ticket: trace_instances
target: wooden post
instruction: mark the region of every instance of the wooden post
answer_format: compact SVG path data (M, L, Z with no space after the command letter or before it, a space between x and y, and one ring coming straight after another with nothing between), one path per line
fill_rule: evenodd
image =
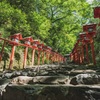
M10 59L9 69L12 69L12 66L14 58L15 48L17 46L13 45L12 48Z
M90 62L89 59L88 47L88 44L85 44L86 52L86 59L88 63Z
M82 64L84 61L84 46L82 44Z
M33 49L32 52L32 66L34 66L34 62L35 56L35 49Z
M91 47L92 57L93 64L96 65L95 53L94 46L94 41L92 40L91 44L90 42Z

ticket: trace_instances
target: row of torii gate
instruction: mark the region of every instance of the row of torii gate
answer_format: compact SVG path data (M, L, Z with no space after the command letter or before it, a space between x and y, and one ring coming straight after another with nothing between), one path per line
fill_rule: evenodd
M24 55L23 63L23 67L24 69L27 65L28 47L29 48L33 49L32 50L32 57L31 66L34 66L35 54L36 49L38 53L37 65L40 65L40 61L42 58L42 64L46 63L45 62L45 57L47 61L52 63L56 62L57 63L63 63L65 60L64 55L63 57L60 53L53 51L51 47L45 45L38 40L33 40L33 38L31 37L27 37L23 38L21 33L17 33L17 34L12 35L11 34L10 39L7 39L0 37L0 40L4 41L2 47L0 55L0 61L2 60L2 56L3 56L4 49L7 43L11 45L12 49L11 51L10 58L9 69L12 69L13 67L13 63L14 59L15 49L17 46L21 46L24 47L24 53L23 51ZM25 43L22 43L23 42Z
M79 34L79 38L74 46L74 47L71 53L70 52L70 57L72 61L78 64L82 64L86 62L87 63L89 64L90 63L89 50L89 46L91 50L91 55L93 64L96 65L96 60L94 46L94 38L96 35L97 31L97 27L100 26L100 24L90 24L88 25L84 25L83 28L83 32ZM95 7L94 10L94 18L100 18L100 7Z

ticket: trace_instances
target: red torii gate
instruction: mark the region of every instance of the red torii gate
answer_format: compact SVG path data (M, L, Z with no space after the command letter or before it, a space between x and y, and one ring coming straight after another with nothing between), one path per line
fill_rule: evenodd
M88 37L86 33L82 33L79 35L82 42L83 49L86 49L82 51L84 52L83 53L84 57L83 58L85 57L84 51L86 51L86 59L88 64L90 62L89 59L88 46L89 42L90 44L90 39ZM84 63L84 58L83 61Z
M35 50L38 50L38 44L40 43L39 40L33 40L32 43L32 49L33 47L32 52L32 65L31 63L32 67L34 64L35 52Z
M95 37L96 33L96 28L97 24L91 24L83 26L83 31L86 32L87 39L88 38L91 40L89 42L91 47L92 57L92 58L94 65L96 64L96 60L94 46L94 42L93 38ZM84 38L85 38L85 37L84 36Z
M26 66L27 60L28 51L28 47L32 48L31 43L32 41L33 43L33 38L31 37L27 37L22 39L23 40L25 45L26 45L24 51L24 55L23 68L27 67Z
M84 44L86 48L86 53L88 61L89 63L88 54L88 49L87 45L90 44L92 53L92 58L94 65L96 64L95 55L94 49L93 36L97 33L94 31L95 27L92 27L91 30L93 31L89 32L91 31L84 33L83 33L79 35L80 37L79 41L78 39L77 42L71 54L71 58L73 61L81 63L84 62ZM95 26L93 25L86 25L84 29L87 29L83 31L87 31L88 28L89 30L90 26Z
M13 60L14 60L15 47L19 45L19 40L22 40L22 36L19 32L18 34L15 34L10 36L11 40L12 41L8 41L10 42L8 43L12 45L12 49L10 57L10 60L9 69L12 69Z
M88 44L90 44L92 53L92 58L94 66L96 63L95 57L94 44L93 37L95 37L96 33L96 28L97 24L90 24L88 25L84 25L83 28L83 32L85 33L81 33L79 36L79 40L78 38L76 45L75 43L74 50L73 48L71 55L70 53L71 59L72 60L75 62L79 63L79 64L83 62L84 62L84 45L86 48L86 56L87 62L89 62L88 51Z

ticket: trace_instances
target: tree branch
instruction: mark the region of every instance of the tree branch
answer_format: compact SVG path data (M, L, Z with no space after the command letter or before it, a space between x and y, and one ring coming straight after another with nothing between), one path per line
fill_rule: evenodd
M60 18L55 19L52 23L56 23L55 22L63 19L66 18L67 14L66 16L64 16Z

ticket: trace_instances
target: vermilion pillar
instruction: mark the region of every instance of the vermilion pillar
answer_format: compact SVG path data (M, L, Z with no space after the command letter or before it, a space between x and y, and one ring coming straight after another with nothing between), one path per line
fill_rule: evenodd
M88 63L90 62L89 59L88 47L88 44L85 44L86 52L86 59Z
M28 51L28 47L31 47L32 49L31 42L33 42L33 38L31 37L25 37L27 38L23 38L23 40L25 43L24 56L23 64L23 68L25 68L27 63L27 59Z
M73 62L75 62L75 52L74 50L73 57Z
M35 49L33 49L32 52L32 67L34 65L35 53Z
M78 48L77 53L77 63L80 64L81 55L80 48Z
M78 56L77 52L78 53L76 49L75 52L75 63L77 63L78 59L77 54Z
M84 46L83 44L81 48L83 49L81 49L82 53L82 57L81 55L82 59L82 62L81 63L85 62L84 61Z
M22 39L22 35L19 33L17 34L12 35L9 37L13 40L9 43L12 45L12 49L10 57L9 69L12 69L13 60L14 60L15 47L18 45L20 39L21 40Z
M34 65L35 55L35 51L38 50L37 44L38 45L40 43L39 40L33 40L32 43L32 49L33 47L32 52L32 67Z
M79 64L82 64L82 47L80 47L79 52Z
M10 59L9 69L12 69L12 66L14 58L15 49L15 45L13 45L12 48Z
M96 65L95 53L94 46L94 42L92 41L90 45L91 45L91 49L92 55L93 64Z

